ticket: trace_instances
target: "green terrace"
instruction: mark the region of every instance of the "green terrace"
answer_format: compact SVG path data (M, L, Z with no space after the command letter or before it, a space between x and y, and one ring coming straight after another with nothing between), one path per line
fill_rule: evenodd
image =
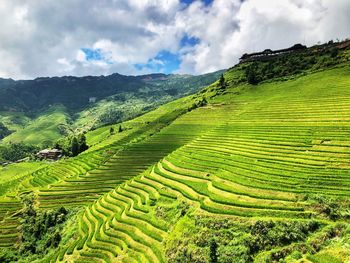
M184 202L188 203L195 214L258 218L272 218L288 220L309 220L314 219L330 223L316 211L306 197L311 194L319 194L338 197L348 200L350 194L349 185L350 168L348 164L350 140L348 136L350 113L347 103L349 96L348 86L350 81L344 73L350 69L345 67L303 77L299 79L276 83L268 83L257 86L247 86L245 93L238 96L235 92L236 87L229 88L222 96L214 96L210 104L182 116L148 141L139 143L132 162L126 158L121 163L133 172L130 179L101 197L86 208L79 220L80 237L67 244L57 259L64 261L68 260L112 262L117 258L124 262L166 262L164 246L175 226L176 222L163 220L157 214L157 208L164 207L171 208ZM187 130L181 126L186 121L186 125L202 123L209 127L176 145L170 143L184 138L193 130L189 125ZM110 160L100 168L102 178L108 178L108 172L117 176L122 169L110 169L119 157ZM138 170L138 161L141 157L148 159L152 156L143 149L147 145L159 154L154 160ZM334 77L341 78L334 87L331 82ZM161 143L157 147L155 141ZM158 159L157 163L152 165Z
M217 218L251 222L267 220L310 223L317 222L318 227L312 237L318 240L336 224L312 202L314 196L326 196L348 204L350 194L350 167L349 163L350 131L350 66L339 67L285 80L266 81L258 85L238 84L234 81L236 69L232 68L225 75L227 83L234 83L222 89L215 83L200 93L165 105L154 111L122 124L126 131L113 135L108 135L109 126L87 133L87 139L96 143L88 151L74 158L59 161L36 171L19 183L19 192L35 191L38 209L56 209L60 207L83 207L77 218L76 233L60 247L59 252L48 254L43 262L166 262L169 247L182 221L194 216L210 216ZM18 198L12 197L11 201L4 199L0 202L1 237L0 246L7 247L16 240L16 212L20 211L21 205ZM204 98L209 102L203 104Z

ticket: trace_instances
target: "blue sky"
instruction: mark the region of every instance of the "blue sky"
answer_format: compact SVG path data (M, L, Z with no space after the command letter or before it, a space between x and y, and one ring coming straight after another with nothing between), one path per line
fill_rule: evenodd
M86 60L89 61L93 61L104 60L104 55L103 57L102 50L100 49L95 49L85 48L81 48L81 49L85 54Z
M194 46L200 43L200 39L195 37L192 37L187 34L185 34L182 38L180 42L180 47L190 46Z
M168 50L162 50L155 55L155 56L151 58L145 63L135 63L134 68L140 71L145 70L152 72L159 72L167 74L170 74L178 70L179 70L181 62L181 53L179 52L172 52ZM89 62L95 61L99 61L104 62L108 64L112 64L114 63L104 56L102 50L98 48L97 49L91 48L81 48L81 50L85 55L85 60ZM200 38L192 37L185 33L179 42L180 51L184 48L193 47L200 43Z
M181 60L181 56L180 52L174 53L167 50L162 50L153 58L149 59L147 63L140 63L134 64L135 68L139 70L148 69L154 72L159 72L163 73L168 74L175 72L180 69ZM193 47L200 43L200 40L197 38L188 36L186 33L181 39L179 45L180 49L187 47Z
M158 72L168 74L172 73L177 70L178 70L181 62L180 56L177 54L175 54L165 50L161 50L155 57L151 59L146 63L142 64L143 63L139 63L134 65L137 70L141 70L148 69L152 71L153 72Z
M173 73L179 70L182 61L181 56L181 50L184 48L194 47L200 43L200 39L196 37L190 36L186 33L185 33L178 43L179 47L179 52L172 52L168 50L162 50L157 53L154 57L148 59L147 63L135 63L134 68L139 71L159 72L167 74ZM83 47L85 48L81 48L85 55L86 60L91 62L96 61L104 62L108 64L113 64L113 62L109 61L103 54L102 50L98 48L96 49ZM182 4L190 5L194 2L199 1L203 3L205 7L210 6L214 0L180 0Z
M194 2L195 1L199 1L197 0L181 0L181 2L188 5ZM204 5L209 5L215 0L199 0L202 1L204 3L206 4Z

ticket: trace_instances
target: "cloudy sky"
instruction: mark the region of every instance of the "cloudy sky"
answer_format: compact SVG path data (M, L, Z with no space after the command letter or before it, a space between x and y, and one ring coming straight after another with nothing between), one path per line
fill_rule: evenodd
M344 0L58 0L1 0L0 5L1 24L0 29L0 78L27 79L41 76L84 75L105 75L117 72L132 75L156 72L201 74L233 66L238 60L242 53L262 50L266 48L277 49L299 43L310 45L322 42L350 37L350 0Z

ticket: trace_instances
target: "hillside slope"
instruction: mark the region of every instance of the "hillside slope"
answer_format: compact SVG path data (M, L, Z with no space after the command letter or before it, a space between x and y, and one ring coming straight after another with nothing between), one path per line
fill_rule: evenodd
M335 66L314 70L305 70L302 74L276 79L266 79L258 85L250 85L243 80L248 64L239 65L225 72L225 83L215 83L197 94L172 102L142 116L124 123L125 131L108 136L109 126L87 133L87 138L96 144L88 151L74 158L60 161L24 176L11 188L23 196L30 192L34 193L31 206L26 200L24 207L40 215L53 211L62 211L62 206L69 211L67 221L58 223L59 246L51 240L47 243L47 236L55 227L48 228L37 240L26 239L27 230L17 231L22 203L15 193L2 195L0 215L2 220L0 246L9 247L22 235L18 254L14 253L13 259L24 257L24 246L38 247L27 261L52 262L306 262L348 262L350 241L350 180L350 136L350 89L350 65L346 60ZM24 210L25 218L33 218ZM40 247L43 242L49 245L45 248ZM34 220L33 227L39 223Z
M348 106L350 77L348 67L325 71L285 82L268 83L253 87L246 85L227 89L224 95L214 97L209 105L182 117L169 127L184 118L191 116L206 116L205 120L195 117L197 121L214 125L195 139L174 151L144 172L105 195L85 210L79 221L80 234L76 241L69 244L66 260L91 257L95 260L112 261L117 254L123 261L175 262L186 262L196 257L196 262L210 262L209 242L198 244L194 235L210 235L220 249L231 249L233 254L240 252L244 263L254 257L258 260L286 257L300 246L305 247L305 252L314 253L329 243L327 234L331 240L334 230L339 238L350 229L346 223L335 223L329 220L341 221L349 217L349 184L350 110ZM272 233L267 236L262 232L262 238L273 244L255 248L247 241L252 232L247 230L248 239L242 240L238 237L222 238L221 234L203 223L203 218L214 221L225 220L236 227L243 223L240 219L234 220L235 216L250 217L245 223L254 225L258 219L281 218L298 229L297 219L305 220L302 225L312 224L317 226L304 229L299 236L276 240ZM335 262L346 262L350 257L345 244L313 257L334 258ZM278 249L267 254L259 255L268 247ZM285 236L292 230L276 226ZM335 204L328 204L329 197L339 199ZM315 250L311 247L314 242L319 242L319 248ZM221 251L222 262L227 262L222 258L230 257ZM247 250L239 252L243 245L247 245ZM327 204L336 209L328 212ZM233 231L225 226L220 231ZM233 247L225 242L236 242ZM236 89L242 90L238 96ZM292 243L299 241L298 245Z
M176 75L154 74L139 76L126 76L115 74L108 76L68 77L38 78L34 80L0 80L0 123L13 133L3 139L0 133L0 142L24 143L44 147L52 146L59 138L71 133L72 131L79 132L97 128L105 125L120 122L134 118L165 103L194 93L218 79L223 70L198 76L186 75Z

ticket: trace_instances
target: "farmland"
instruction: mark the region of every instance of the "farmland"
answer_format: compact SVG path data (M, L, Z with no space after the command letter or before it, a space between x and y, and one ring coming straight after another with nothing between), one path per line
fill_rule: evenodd
M32 192L37 213L65 208L76 213L65 224L61 234L61 244L56 248L52 247L41 261L52 262L213 262L229 262L234 258L239 262L269 262L281 260L285 262L347 262L349 258L349 225L350 167L349 163L350 145L350 68L347 64L284 79L273 79L254 85L235 81L241 74L239 66L228 70L224 76L227 84L224 88L215 83L195 95L177 100L139 117L121 124L124 129L121 133L110 134L108 126L86 133L87 139L93 147L76 157L62 160L45 166L24 177L16 186L19 196ZM13 231L20 223L18 212L22 205L19 197L4 194L1 203L1 247L6 247L21 236Z

